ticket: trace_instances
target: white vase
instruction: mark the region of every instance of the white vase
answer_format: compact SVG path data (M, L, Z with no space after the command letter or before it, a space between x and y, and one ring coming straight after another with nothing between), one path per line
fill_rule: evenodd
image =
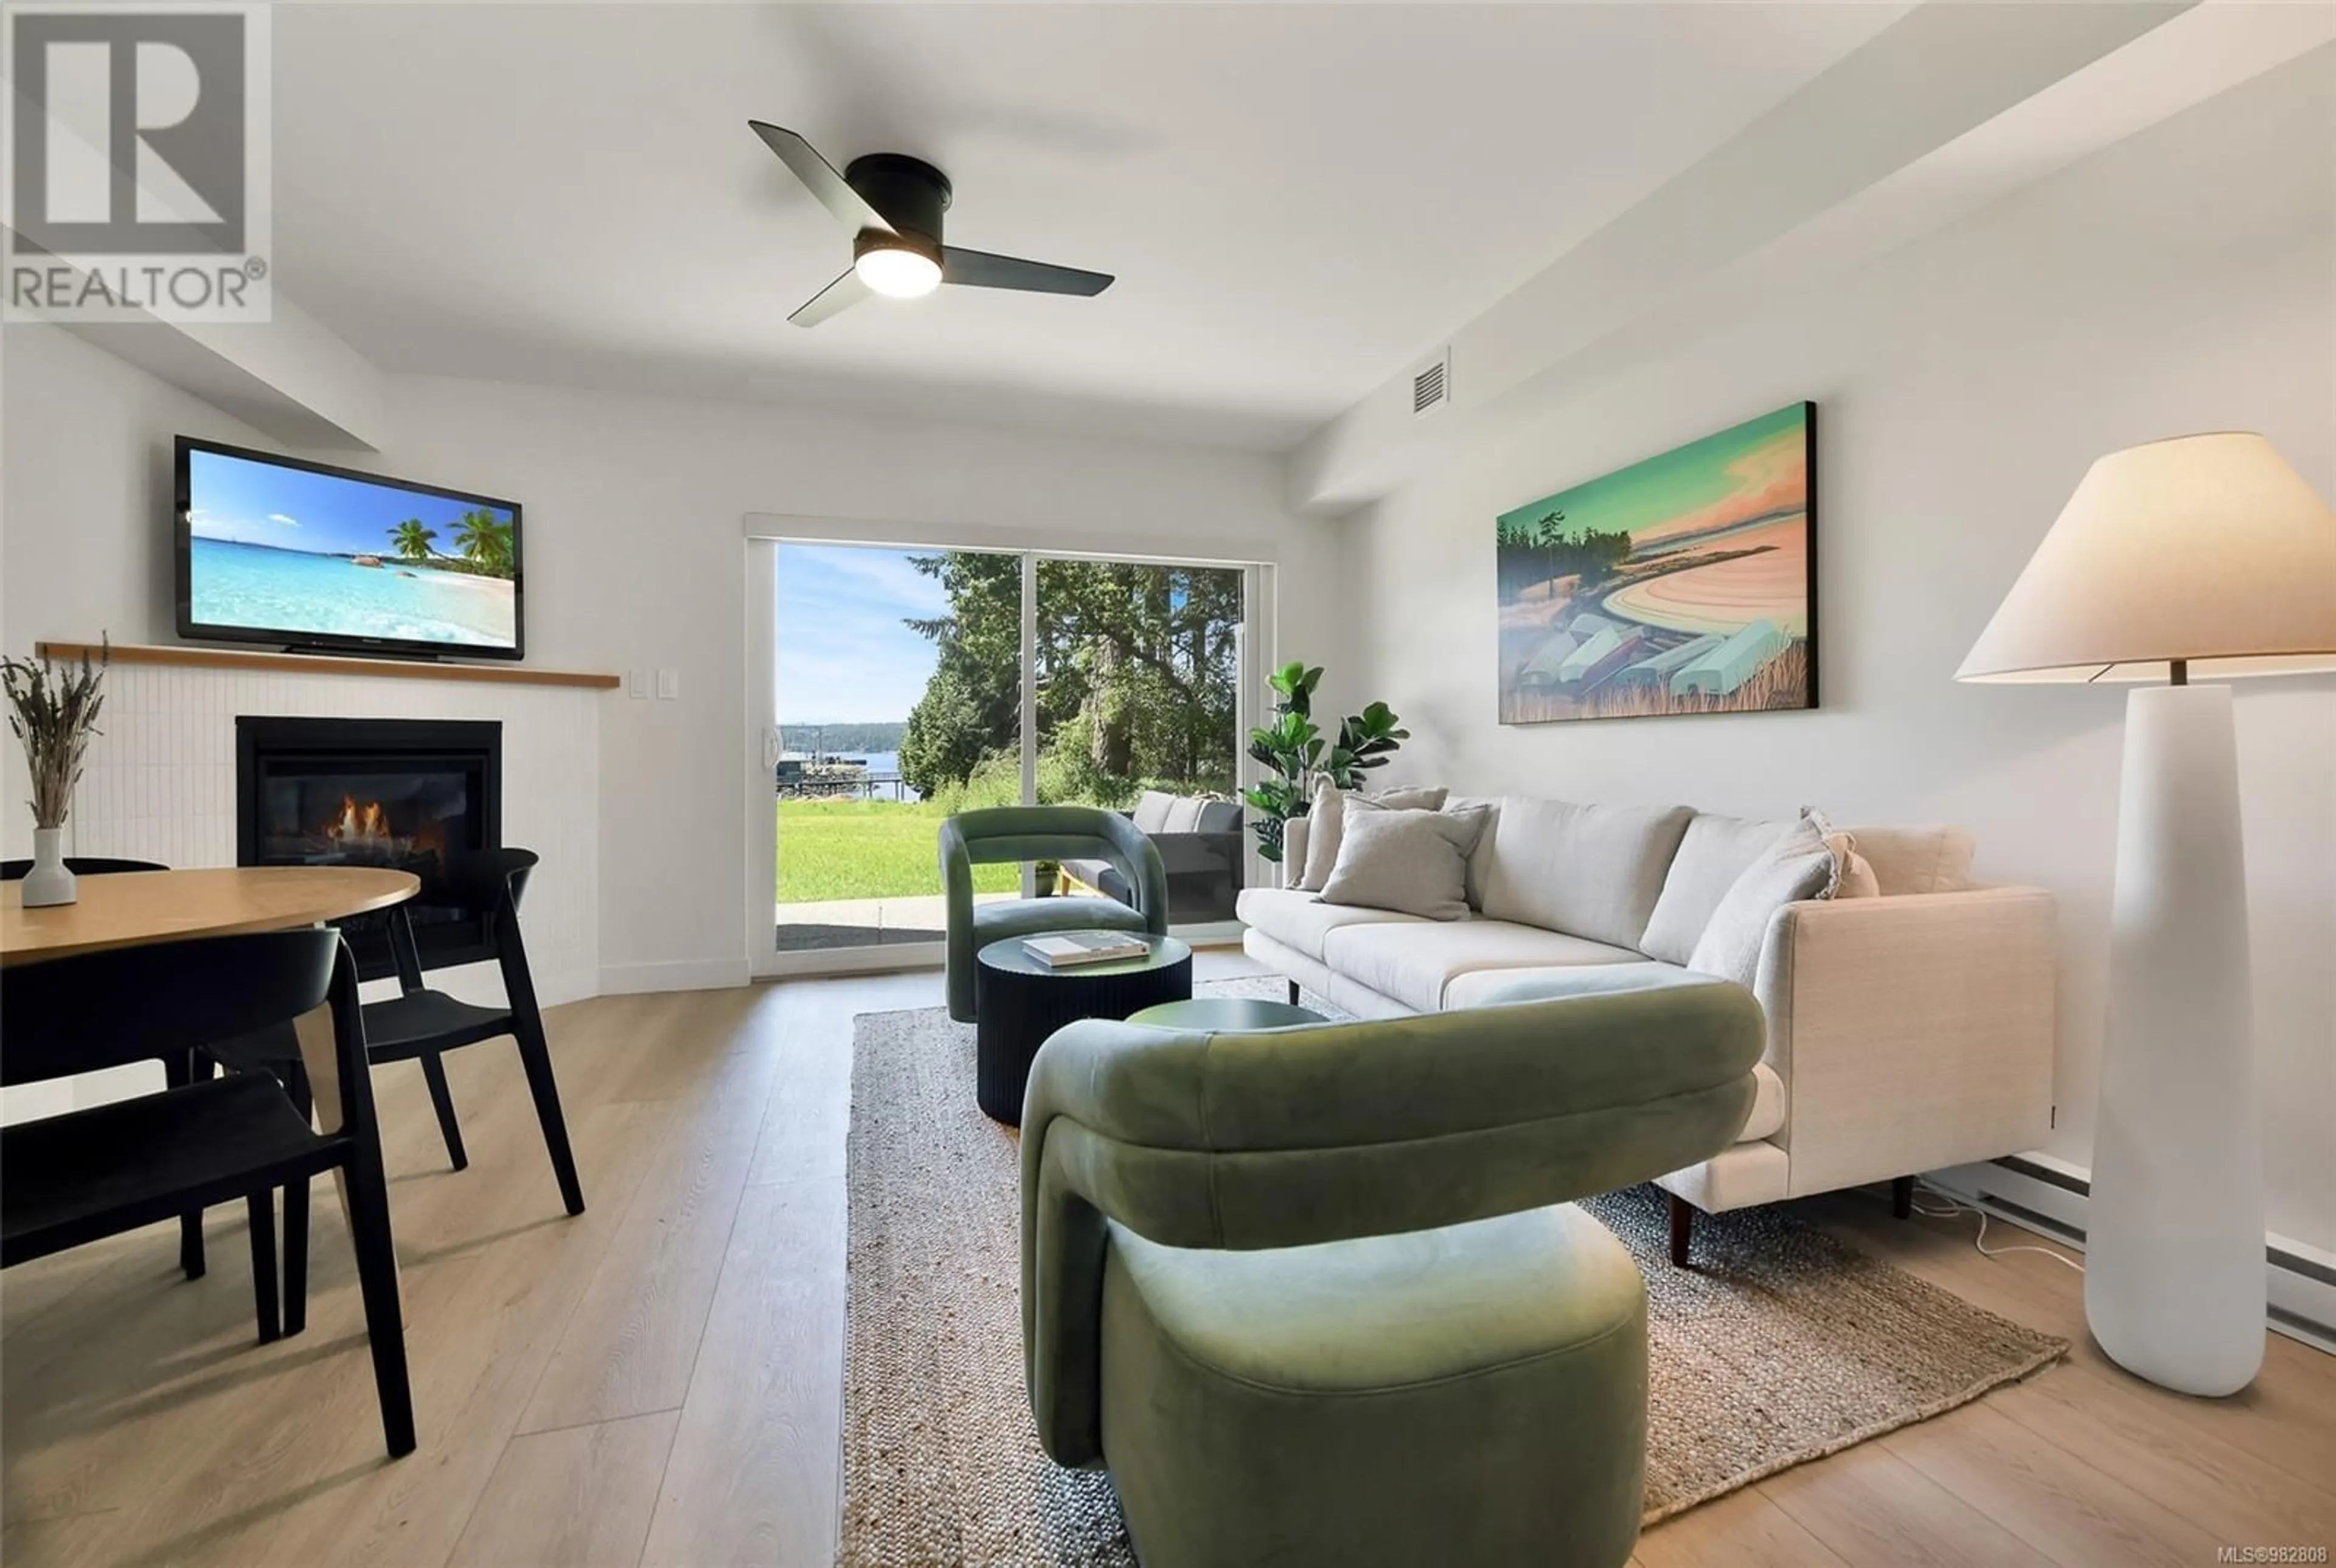
M77 901L77 880L65 864L63 848L63 828L35 828L34 862L22 884L22 905L30 908L71 904Z

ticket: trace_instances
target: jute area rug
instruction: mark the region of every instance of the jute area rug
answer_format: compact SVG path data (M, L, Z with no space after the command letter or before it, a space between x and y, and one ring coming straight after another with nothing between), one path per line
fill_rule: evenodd
M1019 1309L1017 1137L976 1108L974 1030L936 1009L862 1015L856 1019L849 1154L849 1277L841 1564L848 1568L1137 1568L1107 1476L1057 1468L1042 1455L1025 1402ZM1670 1267L1662 1194L1648 1186L1584 1203L1636 1256L1650 1290L1650 1426L1644 1518L1651 1523L1782 1470L1955 1407L2056 1360L2068 1343L2020 1327L1770 1209L1698 1218L1697 1270ZM1279 980L1203 984L1202 994L1280 995Z

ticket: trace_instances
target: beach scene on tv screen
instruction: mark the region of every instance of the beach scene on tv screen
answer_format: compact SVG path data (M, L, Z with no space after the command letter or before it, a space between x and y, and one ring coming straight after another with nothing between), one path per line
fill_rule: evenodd
M196 451L189 453L190 619L199 626L264 629L296 640L304 636L360 637L459 646L516 647L516 519L511 510L337 476L281 468L229 455Z

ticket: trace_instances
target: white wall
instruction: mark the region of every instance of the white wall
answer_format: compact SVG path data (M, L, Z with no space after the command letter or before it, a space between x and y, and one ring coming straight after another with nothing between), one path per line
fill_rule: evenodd
M429 378L391 378L383 451L357 464L519 500L525 509L528 663L577 669L675 668L681 677L678 701L603 697L599 712L599 961L604 983L638 989L735 982L745 979L745 879L771 873L748 864L740 780L746 734L743 518L751 511L861 519L980 528L1000 543L1174 553L1183 539L1247 541L1252 558L1280 564L1280 646L1345 674L1351 666L1336 610L1338 524L1293 517L1284 507L1278 463L1255 454L841 417L776 406L695 402ZM167 545L169 438L175 431L268 445L207 406L60 331L12 325L5 329L5 509L0 522L0 646L20 652L39 638L171 640L170 565Z
M2263 430L2325 497L2336 492L2336 78L2326 48L2098 155L1854 275L1681 335L1672 349L1492 411L1445 465L1358 516L1363 683L1395 704L1415 733L1403 771L1466 788L1615 801L1682 801L1724 812L1780 815L1814 803L1844 823L1954 820L1977 833L1981 876L2045 884L2061 898L2059 1127L2049 1152L2086 1164L2102 1013L2122 697L2111 690L1958 687L1951 675L2093 456L2158 435L2225 427ZM1508 508L1805 396L1819 403L1821 712L1506 727L1496 724L1492 518ZM2336 682L2318 678L2243 684L2237 697L2273 1231L2336 1250Z
M0 647L21 657L37 638L92 639L104 631L118 642L169 641L174 622L168 528L172 484L170 437L178 433L248 445L268 444L254 430L192 396L131 366L58 327L12 322L0 329ZM0 820L0 843L29 842L29 830L13 801Z

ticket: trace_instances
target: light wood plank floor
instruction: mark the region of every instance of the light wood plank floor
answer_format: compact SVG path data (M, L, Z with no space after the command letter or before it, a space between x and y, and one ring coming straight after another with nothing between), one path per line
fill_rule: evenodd
M450 1172L414 1067L377 1073L406 1298L421 1449L404 1462L384 1460L348 1247L335 1203L316 1204L311 1325L298 1339L256 1347L241 1213L213 1212L207 1279L180 1280L171 1231L161 1227L0 1275L0 1556L13 1568L73 1564L495 1564L819 1565L832 1562L838 1486L850 1026L854 1012L936 1005L939 979L929 973L595 1000L554 1010L550 1030L590 1210L563 1217L513 1053L492 1043L448 1058L474 1164ZM1640 1545L1642 1568L1750 1564L2213 1563L2215 1545L2336 1544L2336 1361L2275 1338L2262 1382L2229 1402L2184 1400L2127 1378L2084 1340L2078 1275L2034 1254L1984 1260L1971 1249L1971 1221L1892 1221L1879 1195L1848 1194L1800 1205L1804 1216L1985 1306L2078 1341L2069 1363L1973 1406L1771 1479L1657 1528ZM1237 972L1238 957L1203 954L1204 972Z

